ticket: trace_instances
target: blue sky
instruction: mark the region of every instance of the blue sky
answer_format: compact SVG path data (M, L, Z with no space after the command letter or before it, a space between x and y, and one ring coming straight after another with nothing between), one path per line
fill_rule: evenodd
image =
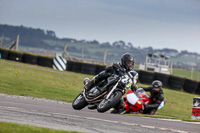
M127 43L130 42L136 47L148 47L150 46L156 49L163 48L170 48L180 50L187 50L191 52L196 52L200 53L200 0L33 0L0 0L0 24L6 24L19 26L22 25L27 27L40 28L46 30L52 30L56 32L57 37L62 38L74 38L79 40L83 39L90 40L96 40L101 43L106 42L114 43L112 42L122 40Z

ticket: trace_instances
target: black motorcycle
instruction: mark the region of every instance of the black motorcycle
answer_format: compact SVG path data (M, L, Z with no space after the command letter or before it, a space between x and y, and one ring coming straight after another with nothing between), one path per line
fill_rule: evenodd
M131 73L126 73L125 70L121 69L123 70L119 70L115 73L110 76L106 79L98 83L89 91L86 91L84 88L83 90L75 99L72 104L72 107L76 110L80 110L87 106L88 106L89 109L97 109L98 112L105 112L107 111L116 105L125 93L127 88L130 88L130 84L132 84L132 80L130 74Z

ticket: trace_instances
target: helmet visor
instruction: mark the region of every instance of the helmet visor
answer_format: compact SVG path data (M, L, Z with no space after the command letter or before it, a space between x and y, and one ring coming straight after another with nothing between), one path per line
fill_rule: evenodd
M126 64L128 66L132 66L133 64L133 62L129 61L131 62L127 61Z

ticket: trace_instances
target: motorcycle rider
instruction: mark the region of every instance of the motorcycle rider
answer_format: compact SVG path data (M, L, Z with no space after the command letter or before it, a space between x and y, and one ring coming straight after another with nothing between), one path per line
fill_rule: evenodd
M139 87L142 88L146 91L149 91L150 93L150 95L151 103L148 105L147 106L144 102L144 112L142 113L147 114L154 115L162 101L164 101L164 94L162 88L162 82L158 80L156 80L152 82L152 86L148 87Z
M97 83L107 78L113 74L114 72L115 74L117 69L118 70L122 68L125 69L125 72L128 73L128 74L131 78L133 82L131 86L131 88L134 88L134 85L136 85L138 78L138 74L137 72L133 70L134 64L134 58L130 53L126 53L122 55L121 59L121 63L115 63L111 66L106 67L106 69L105 70L101 72L92 79L93 80L88 82L88 78L87 81L84 81L85 87L84 85L85 90L89 91L90 89L96 85L96 83ZM124 106L124 102L122 97L119 102L114 108L115 108L115 112L120 112L118 111L123 110ZM91 108L93 108L93 107L89 107ZM89 106L90 106L89 104L88 108Z

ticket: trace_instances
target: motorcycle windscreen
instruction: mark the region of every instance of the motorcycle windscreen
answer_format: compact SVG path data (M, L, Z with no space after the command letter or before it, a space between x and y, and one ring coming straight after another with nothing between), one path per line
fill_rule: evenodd
M135 104L139 99L134 93L130 93L126 95L127 101L133 105L135 105Z
M158 108L158 109L162 109L160 108L164 107L164 101L162 101Z

